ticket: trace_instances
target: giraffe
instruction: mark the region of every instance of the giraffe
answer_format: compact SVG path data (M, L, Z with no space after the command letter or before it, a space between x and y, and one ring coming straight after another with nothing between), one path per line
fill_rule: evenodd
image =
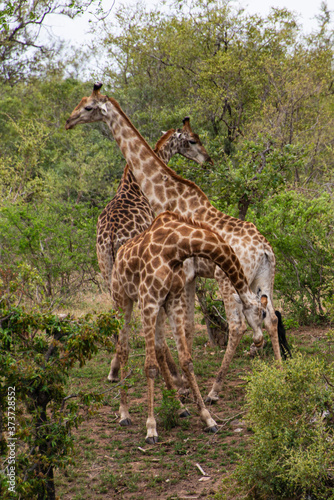
M176 343L180 364L192 391L200 413L200 417L205 424L209 432L217 432L217 425L206 408L198 387L185 334L183 313L185 305L184 287L187 280L182 264L185 259L195 255L212 260L230 279L237 293L233 298L240 304L248 322L253 328L255 342L260 343L263 338L261 324L266 313L267 295L262 295L260 300L250 289L238 258L232 249L219 234L213 232L209 226L167 211L160 214L148 229L125 243L118 251L112 271L112 296L114 309L123 311L125 322L119 336L117 351L121 366L121 381L126 375L126 368L129 352L129 324L134 301L139 301L146 348L145 368L148 390L148 410L146 443L153 444L158 441L158 437L154 415L154 380L158 373L159 364L168 389L175 388L167 366L164 362L164 343L161 312L163 309L167 313ZM120 407L120 425L131 425L131 419L128 408L126 391L122 387Z
M167 210L191 217L195 220L207 223L212 229L222 236L237 254L253 293L268 295L267 313L263 323L271 339L275 358L281 365L281 356L278 335L279 319L276 315L273 303L273 290L276 260L271 245L252 223L239 220L221 212L212 206L204 192L194 183L178 175L159 159L125 114L116 100L100 93L101 83L95 83L91 96L82 99L72 112L65 125L67 130L79 124L102 121L107 124L141 189L148 199L153 210L158 214ZM218 282L223 299L229 327L229 339L223 360L213 385L206 399L210 403L217 402L229 365L246 328L245 318L241 307L233 298L234 288L220 268L214 267L201 269L203 262L199 262L199 273L208 273L207 277L214 277ZM189 350L191 350L193 332L186 328L186 332ZM262 342L255 346L261 347Z
M112 267L118 250L125 242L144 231L153 221L154 213L147 199L140 189L133 174L126 165L123 175L115 196L107 205L98 218L96 246L98 262L102 275L110 291ZM183 129L171 129L163 134L156 144L154 152L168 164L173 155L179 154L200 164L207 162L213 164L198 135L193 132L190 126L190 118L186 116L183 120ZM182 383L171 354L166 343L165 349L168 365L176 384L181 387ZM120 366L118 358L116 354L112 360L108 380L112 382L118 381L118 373Z
M126 166L115 196L106 206L98 218L96 244L97 258L101 273L110 292L111 275L113 263L118 249L129 239L142 232L151 224L155 216L148 200L141 190L127 164ZM154 150L157 155L167 164L175 154L179 154L200 164L207 162L213 164L212 160L202 144L199 136L192 131L189 117L184 117L183 122L183 129L171 129L163 134L157 142Z

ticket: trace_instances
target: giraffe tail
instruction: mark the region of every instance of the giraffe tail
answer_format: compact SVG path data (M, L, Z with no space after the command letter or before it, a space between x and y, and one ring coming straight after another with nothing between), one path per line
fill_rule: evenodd
M292 357L291 351L288 344L286 336L286 331L283 323L281 314L280 312L276 310L275 313L278 319L278 338L282 357L287 360L287 357Z

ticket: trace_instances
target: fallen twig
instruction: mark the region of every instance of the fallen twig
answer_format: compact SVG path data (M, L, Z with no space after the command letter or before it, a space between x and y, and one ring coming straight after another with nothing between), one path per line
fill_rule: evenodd
M203 476L208 476L202 468L198 463L195 464L196 466L199 470Z

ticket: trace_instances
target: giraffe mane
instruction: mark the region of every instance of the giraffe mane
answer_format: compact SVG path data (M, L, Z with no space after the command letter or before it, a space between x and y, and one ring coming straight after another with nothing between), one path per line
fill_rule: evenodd
M140 133L134 126L130 120L124 112L118 102L113 98L108 97L104 96L111 102L113 106L117 108L118 112L122 115L124 119L132 129L133 131L145 146L150 149L157 162L160 166L170 177L174 178L177 182L182 183L190 187L195 190L203 197L207 200L209 199L202 190L193 182L180 176L170 168L159 158Z
M157 153L174 133L175 131L175 129L171 129L169 130L163 134L157 142L154 149L154 152Z
M155 220L156 220L163 217L163 216L168 215L169 217L179 221L180 222L188 223L192 225L201 229L204 229L219 235L208 223L197 220L195 220L191 217L182 215L175 212L167 211L161 213L157 216Z

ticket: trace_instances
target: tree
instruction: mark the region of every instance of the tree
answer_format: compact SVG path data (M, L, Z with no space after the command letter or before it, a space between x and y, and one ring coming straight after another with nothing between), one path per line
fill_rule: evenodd
M3 82L7 82L13 85L23 78L32 73L37 74L48 59L56 55L59 48L47 40L47 31L45 23L49 15L54 14L73 18L80 15L97 2L97 0L66 0L62 2L58 0L37 0L33 1L27 0L5 0L1 3L0 22L0 56L1 78ZM102 13L100 2L95 9L98 15Z
M252 219L260 230L272 243L278 262L275 284L275 289L278 296L283 299L286 306L300 323L306 324L326 320L329 314L329 309L333 307L333 298L334 294L332 265L334 254L333 228L334 206L332 198L327 192L315 196L313 191L290 190L278 194L265 201L260 214L251 213Z
M69 135L64 132L65 118L85 86L71 79L65 80L54 75L45 82L32 79L28 82L15 85L15 91L8 86L1 89L2 99L2 110L0 114L0 135L2 146L0 157L0 267L28 265L37 270L44 281L36 293L26 299L39 302L42 292L46 293L51 308L73 297L80 288L90 289L98 283L97 274L98 270L95 247L97 218L99 213L114 194L117 180L124 165L124 159L110 138L99 125L80 129Z
M0 302L0 414L1 432L4 439L2 453L4 466L0 478L1 499L13 498L13 494L25 499L35 498L39 500L55 500L54 469L64 468L70 463L73 444L72 428L77 427L81 422L103 399L103 391L88 393L66 394L66 384L72 367L77 363L82 367L100 348L111 349L111 336L119 331L119 320L111 313L100 315L93 321L90 316L76 321L71 318L64 318L32 311L28 313L17 307L7 307L5 302Z
M319 31L305 37L294 15L285 9L273 9L266 18L246 15L244 11L233 9L230 1L196 0L189 9L186 1L177 2L177 7L166 14L157 10L147 15L140 9L131 13L123 8L116 12L114 24L107 26L103 43L109 59L115 61L112 66L105 69L106 83L142 132L149 137L154 133L155 122L164 120L167 126L173 126L186 114L194 115L193 123L209 131L216 152L211 152L220 166L227 162L225 154L231 158L236 175L242 177L243 164L236 159L252 142L262 156L261 164L271 142L270 151L279 156L287 145L299 149L303 162L295 163L292 178L290 169L284 173L289 182L299 185L319 183L325 177L332 187L332 156L328 147L333 144L333 86L334 76L332 64L334 42L330 13L324 3L319 18ZM242 193L236 202L241 216L246 217L248 200ZM253 190L247 177L244 189L249 192ZM233 182L233 176L226 181Z

